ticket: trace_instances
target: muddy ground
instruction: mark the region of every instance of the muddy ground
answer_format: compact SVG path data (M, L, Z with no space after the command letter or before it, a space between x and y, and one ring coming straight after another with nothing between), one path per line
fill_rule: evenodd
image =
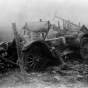
M27 74L27 78L26 83L22 80L22 78L20 74L20 70L18 69L9 70L9 71L3 74L0 74L0 88L87 88L88 86L88 65L83 62L80 63L78 60L70 61L70 59L67 63L67 64L74 69L67 71L68 70L60 71L59 71L57 67L49 67L45 70L47 71L39 72L31 72Z

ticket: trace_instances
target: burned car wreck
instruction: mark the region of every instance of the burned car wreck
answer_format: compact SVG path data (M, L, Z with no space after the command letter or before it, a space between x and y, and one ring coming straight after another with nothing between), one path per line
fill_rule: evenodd
M55 52L59 52L60 56L65 56L70 53L63 54L64 51L68 49L68 50L76 53L76 55L78 55L83 59L88 59L88 29L83 25L80 29L77 34L73 35L69 34L60 35L59 37L49 39L47 36L48 36L48 33L52 26L49 21L43 21L41 22L26 22L24 27L23 28L23 35L19 35L20 41L23 45L22 51L23 55L23 59L26 71L27 70L34 71L38 71L44 69L46 66L50 65L55 65L59 66L61 64L60 61L57 56ZM0 69L5 71L16 66L17 64L18 59L17 55L17 51L15 39L13 39L13 41L8 43L4 42L3 41L0 45ZM10 62L11 60L11 64Z

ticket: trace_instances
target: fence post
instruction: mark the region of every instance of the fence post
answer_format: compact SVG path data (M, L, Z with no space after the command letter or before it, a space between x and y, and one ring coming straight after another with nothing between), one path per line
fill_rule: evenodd
M19 37L17 31L16 24L14 23L12 23L13 33L15 38L17 50L18 57L20 68L23 81L27 80L25 79L26 77L26 72L24 66L23 58L22 53L22 48L23 46L20 42Z

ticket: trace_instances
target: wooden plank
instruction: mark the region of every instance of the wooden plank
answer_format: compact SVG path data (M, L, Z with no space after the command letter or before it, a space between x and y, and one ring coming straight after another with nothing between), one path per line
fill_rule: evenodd
M60 19L66 22L70 22L69 23L80 28L80 26L68 21L59 17L55 16L55 17Z
M19 37L17 32L16 25L15 23L12 23L13 33L15 38L17 50L18 58L19 63L20 67L23 80L24 82L25 80L26 72L24 66L23 58L22 53L22 48L23 46L20 42Z

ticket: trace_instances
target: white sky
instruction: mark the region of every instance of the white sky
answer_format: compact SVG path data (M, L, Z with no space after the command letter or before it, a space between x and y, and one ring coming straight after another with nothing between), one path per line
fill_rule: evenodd
M73 22L77 24L80 22L82 23L80 24L88 24L88 0L0 0L0 25L11 25L11 23L16 22L19 26L21 23L21 25L28 21L37 21L41 18L43 20L52 20L56 11L57 11L57 16L58 16L67 20L71 20Z

